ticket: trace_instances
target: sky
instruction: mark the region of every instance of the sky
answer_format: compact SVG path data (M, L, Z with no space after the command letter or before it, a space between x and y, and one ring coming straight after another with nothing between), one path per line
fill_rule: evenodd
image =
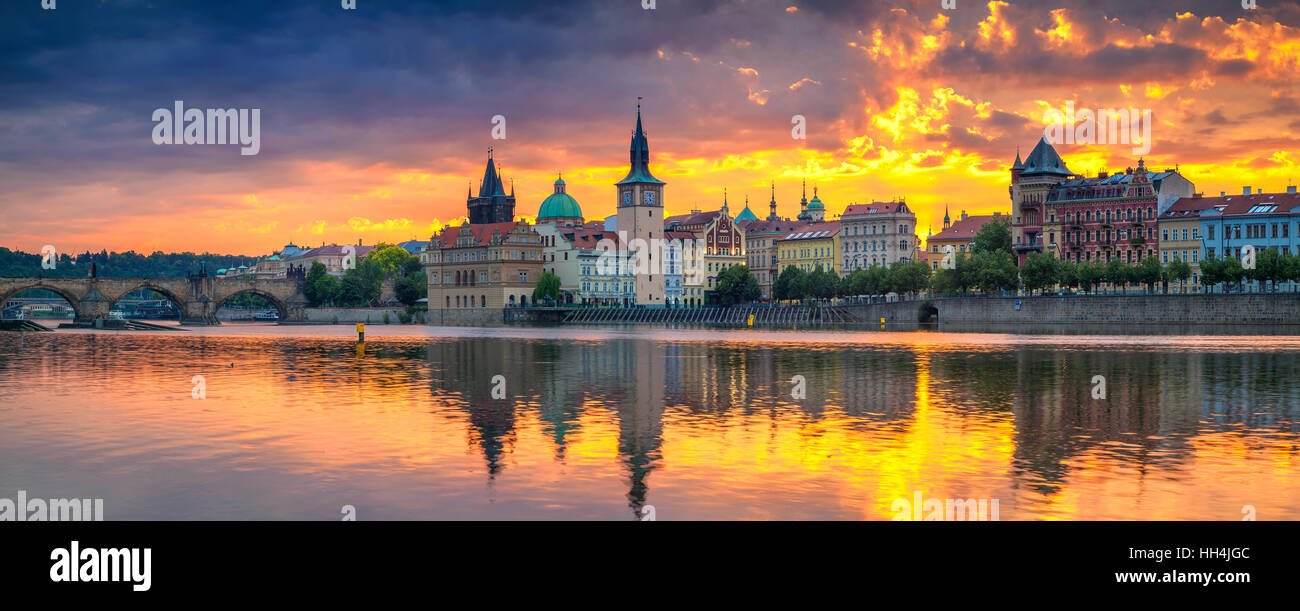
M780 215L794 217L804 180L837 216L848 204L904 198L917 215L920 232L939 228L946 206L954 216L1009 211L1009 165L1041 138L1048 109L1131 109L1153 113L1148 168L1176 167L1208 196L1249 186L1279 193L1300 176L1300 4L1262 1L1252 10L1235 0L956 2L950 11L937 0L654 0L541 1L531 0L358 0L350 11L338 0L193 2L182 0L58 0L50 11L37 0L6 0L0 4L0 246L37 253L47 243L61 252L116 250L270 254L290 242L305 245L426 239L442 227L464 221L466 191L477 186L490 147L519 198L515 214L531 219L560 172L589 220L615 213L615 182L625 175L638 96L650 145L652 171L665 182L666 214L720 208L725 194L734 216L746 203L763 218L773 181ZM242 156L239 145L154 144L155 109L171 109L178 99L188 108L260 109L260 151ZM1102 142L1057 146L1072 171L1088 175L1137 165L1134 145ZM794 116L804 118L805 139L793 138Z

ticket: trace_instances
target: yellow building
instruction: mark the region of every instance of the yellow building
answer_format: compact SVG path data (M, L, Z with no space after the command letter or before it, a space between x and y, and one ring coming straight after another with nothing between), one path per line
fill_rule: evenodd
M1200 271L1199 267L1202 245L1201 224L1203 212L1223 203L1222 198L1204 198L1199 193L1191 197L1184 197L1179 199L1158 217L1158 228L1160 260L1163 266L1175 261L1185 261L1191 268L1192 274L1188 282L1191 291L1200 292ZM1182 287L1175 287L1170 290L1177 290Z
M428 281L428 306L432 309L498 308L528 304L543 267L541 237L530 224L521 221L484 224L464 224L459 227L446 227L432 239L425 268Z
M838 263L841 258L840 221L807 223L798 227L788 235L776 242L778 251L779 273L788 267L794 266L806 272L810 272L818 268L838 274L840 270Z

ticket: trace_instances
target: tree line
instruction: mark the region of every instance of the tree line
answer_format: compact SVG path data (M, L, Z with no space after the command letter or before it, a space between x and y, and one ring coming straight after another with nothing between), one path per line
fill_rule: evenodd
M345 270L341 278L330 274L320 261L313 262L306 275L303 292L313 307L364 307L380 305L383 281L391 274L395 279L395 298L406 306L414 305L418 299L427 297L427 281L423 266L418 257L395 245L380 243L369 254L358 261L355 267Z
M54 269L43 269L41 255L0 247L0 277L36 277L59 278L86 277L90 263L95 263L97 276L109 278L182 278L205 267L209 274L215 274L216 269L255 265L257 258L238 255L226 255L210 253L165 253L158 251L145 255L133 251L111 252L105 250L95 253L88 251L79 254L57 253Z

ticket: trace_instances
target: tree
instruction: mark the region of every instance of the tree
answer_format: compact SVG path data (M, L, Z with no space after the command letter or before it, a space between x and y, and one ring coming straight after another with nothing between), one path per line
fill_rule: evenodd
M1199 265L1200 271L1200 284L1205 287L1207 293L1211 292L1214 286L1218 284L1222 281L1222 262L1212 255L1202 260Z
M1079 286L1078 271L1079 264L1068 261L1058 261L1056 265L1056 282L1063 287L1073 287L1077 288Z
M901 294L912 294L920 292L929 285L931 270L929 266L920 262L895 262L888 270L890 288L895 292Z
M994 220L984 224L974 238L973 253L1002 252L1012 254L1012 242L1009 222L1003 220Z
M379 261L368 256L360 261L356 267L345 271L342 279L339 283L336 301L346 307L363 307L372 305L380 298L382 291L382 284L385 274Z
M1105 280L1111 284L1113 288L1126 288L1126 285L1133 280L1135 269L1117 257L1108 261L1104 269Z
M856 296L869 294L867 290L867 271L863 268L856 269L843 279L841 283L841 294L844 296Z
M742 264L728 267L718 274L716 286L716 293L720 301L725 305L729 305L756 300L761 294L757 281L750 271L747 265Z
M1191 266L1185 261L1178 260L1170 263L1166 268L1166 273L1168 278L1173 281L1180 284L1190 278L1192 273Z
M311 304L318 307L333 302L337 295L339 288L338 279L328 274L325 265L318 261L314 261L306 274L304 282L304 293Z
M418 258L411 254L401 247L380 242L364 259L374 261L382 272L386 274L395 274L404 267L409 260L414 259L418 262Z
M403 278L396 283L395 289L395 293L398 300L405 305L409 306L414 305L420 298L427 298L428 294L426 273L422 270L412 273L406 273Z
M1246 271L1247 277L1257 282L1261 291L1265 289L1266 282L1272 281L1275 289L1277 283L1283 281L1286 275L1286 267L1281 255L1276 248L1269 247L1257 252L1255 269Z
M1104 271L1102 267L1095 262L1082 262L1077 265L1077 276L1080 289L1086 292L1091 293L1093 289L1101 280L1104 276Z
M1017 268L1012 253L1004 250L979 252L970 258L977 269L976 278L976 284L982 292L990 294L1003 290L1016 288L1019 284Z
M1160 282L1163 276L1163 269L1161 264L1155 256L1148 256L1142 260L1136 268L1133 280L1146 284L1148 293L1153 292L1156 283Z
M779 275L773 286L773 296L777 301L802 299L803 295L803 278L805 274L802 270L795 266L791 265L786 267Z
M808 276L805 282L806 286L804 293L805 298L824 299L832 298L838 293L840 279L834 272L826 270L818 266Z
M550 271L543 271L539 277L533 292L532 297L534 303L547 299L558 302L561 296L561 280L559 276Z
M1222 262L1220 270L1221 277L1221 281L1230 284L1241 284L1245 276L1245 271L1242 266L1240 260L1233 257L1226 257Z
M1285 254L1284 259L1285 278L1289 281L1294 282L1300 282L1300 254L1295 255Z
M1035 290L1044 290L1058 283L1058 260L1053 256L1041 253L1030 253L1027 258L1025 263L1021 268L1020 273L1025 289L1031 292Z

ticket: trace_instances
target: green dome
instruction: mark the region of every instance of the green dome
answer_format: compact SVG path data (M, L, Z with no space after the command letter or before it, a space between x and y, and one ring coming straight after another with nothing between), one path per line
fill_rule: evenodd
M808 209L813 210L819 210L824 209L824 205L822 201L815 195L813 199L809 201Z
M582 211L577 201L570 195L561 192L551 194L541 204L538 215L537 220L557 218L582 218Z
M740 214L738 214L735 220L738 222L745 221L755 221L759 218L752 212L747 205Z

